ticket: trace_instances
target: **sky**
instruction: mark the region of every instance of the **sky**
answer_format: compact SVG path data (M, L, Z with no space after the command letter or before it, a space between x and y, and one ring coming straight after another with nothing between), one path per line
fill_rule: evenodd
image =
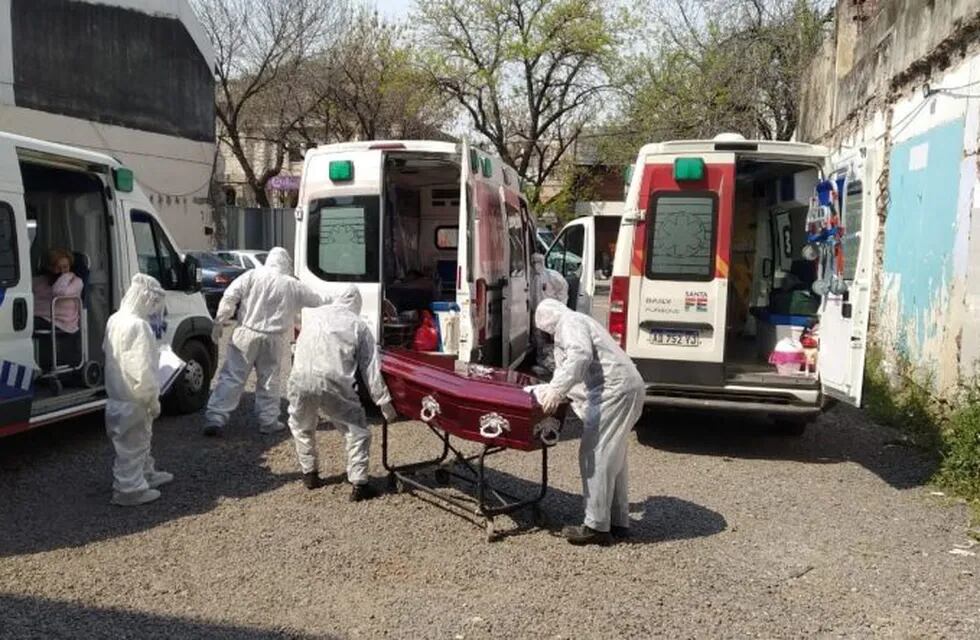
M367 4L374 4L382 15L389 18L398 19L404 18L409 12L414 4L413 0L372 0L367 0Z

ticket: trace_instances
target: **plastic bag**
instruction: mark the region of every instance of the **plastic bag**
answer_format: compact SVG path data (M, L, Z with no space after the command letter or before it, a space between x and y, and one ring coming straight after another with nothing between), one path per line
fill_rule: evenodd
M775 366L779 375L791 375L799 372L803 366L806 360L803 345L797 340L791 337L787 337L780 340L771 354L769 358L769 363Z
M422 322L415 333L413 344L414 350L432 352L438 350L439 342L439 335L430 311L422 311Z

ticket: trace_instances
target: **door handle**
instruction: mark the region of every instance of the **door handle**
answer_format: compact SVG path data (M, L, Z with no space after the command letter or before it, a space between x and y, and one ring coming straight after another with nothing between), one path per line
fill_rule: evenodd
M26 328L28 319L27 302L25 298L16 298L13 302L13 314L12 312L13 328L14 331L21 331Z

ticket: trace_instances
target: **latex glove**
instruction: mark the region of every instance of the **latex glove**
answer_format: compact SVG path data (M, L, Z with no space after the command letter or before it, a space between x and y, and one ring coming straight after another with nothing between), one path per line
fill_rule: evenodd
M546 415L552 415L558 408L562 400L562 396L551 389L550 385L544 384L525 387L524 391L532 394L541 406Z
M399 417L395 409L391 403L386 403L380 407L381 412L386 421L390 423L395 421Z
M150 407L149 411L152 418L155 419L159 417L161 413L161 406L158 398L154 400Z
M223 332L223 328L220 322L214 321L211 336L213 341L215 344L219 343Z

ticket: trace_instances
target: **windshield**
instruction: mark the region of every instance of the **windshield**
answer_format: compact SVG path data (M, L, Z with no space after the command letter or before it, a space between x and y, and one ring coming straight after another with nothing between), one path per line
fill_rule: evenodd
M230 266L229 264L221 259L217 255L207 252L189 252L189 254L196 258L202 267L220 268Z
M554 241L555 237L554 233L547 229L538 229L537 232L539 238L544 242L546 246L550 246Z

